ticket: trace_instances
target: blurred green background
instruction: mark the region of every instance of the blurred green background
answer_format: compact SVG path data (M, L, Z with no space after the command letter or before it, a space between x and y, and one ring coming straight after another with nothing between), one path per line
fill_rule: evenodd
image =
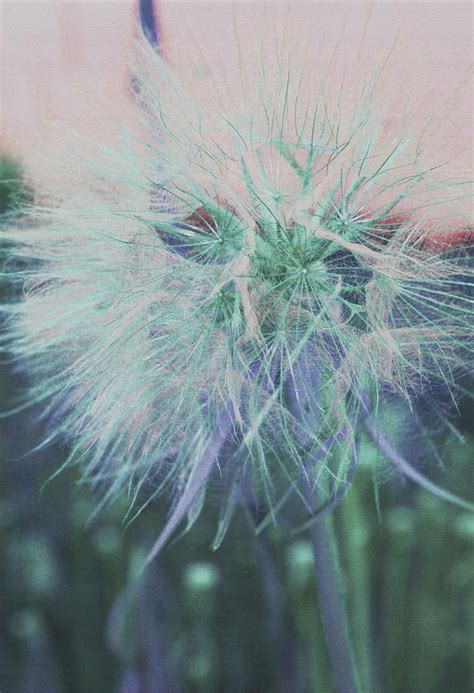
M193 529L161 554L141 584L136 580L144 559L166 518L164 503L150 505L129 527L123 524L128 499L120 499L90 520L99 499L93 490L78 483L79 473L72 467L45 484L48 478L62 463L67 452L57 447L29 452L40 439L34 411L0 420L0 692L5 693L96 693L249 692L332 693L332 687L314 583L311 547L303 535L292 535L285 527L275 528L256 539L242 513L234 522L221 548L215 553L210 548L215 528L215 509L211 503ZM366 443L356 481L335 513L349 614L358 663L364 682L364 693L472 693L474 678L474 517L396 478L375 487L372 472L377 452ZM453 436L446 448L448 474L435 470L431 477L464 497L473 490L473 410L466 405L458 422L466 443ZM0 207L2 223L20 201L29 200L19 164L4 156L0 161ZM4 361L0 367L1 409L7 410L19 389L19 375ZM3 279L2 293L11 290Z

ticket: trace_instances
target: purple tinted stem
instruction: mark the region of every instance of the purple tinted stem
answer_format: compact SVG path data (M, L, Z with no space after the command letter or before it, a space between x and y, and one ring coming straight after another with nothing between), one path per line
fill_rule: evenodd
M140 23L143 31L150 44L158 48L159 46L159 39L157 25L153 0L139 0L139 13Z
M343 599L336 544L331 515L323 513L317 520L310 524L309 533L313 548L316 581L318 589L321 615L336 693L358 693L356 670L350 640L348 622ZM320 423L319 408L319 376L315 359L309 345L301 354L299 359L286 383L290 410L293 416L309 429L317 429ZM306 501L309 508L321 507L319 488L306 494ZM354 472L357 465L354 460Z
M266 610L267 621L277 674L277 680L274 688L275 693L299 693L302 689L301 683L298 679L298 670L292 639L288 637L288 629L285 618L284 603L284 598L276 564L272 554L271 547L267 535L263 533L255 538L256 555L259 564Z
M347 617L344 606L336 545L332 523L332 517L328 514L312 524L309 531L313 547L316 581L318 589L321 613L326 641L335 687L336 693L357 693L359 689L357 683L354 660L351 647Z

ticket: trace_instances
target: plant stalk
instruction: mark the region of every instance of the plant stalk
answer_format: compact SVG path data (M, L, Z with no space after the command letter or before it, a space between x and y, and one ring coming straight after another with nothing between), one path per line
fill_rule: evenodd
M320 608L327 647L335 686L336 693L359 693L355 663L350 640L348 621L343 600L342 589L336 542L331 515L323 516L312 524L309 530L311 542L313 547L316 582L319 596Z

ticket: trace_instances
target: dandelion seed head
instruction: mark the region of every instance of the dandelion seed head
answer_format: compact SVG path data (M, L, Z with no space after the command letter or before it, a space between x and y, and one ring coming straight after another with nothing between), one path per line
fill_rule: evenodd
M139 126L121 137L121 147L113 151L83 147L70 157L71 176L65 171L53 204L29 209L29 219L6 233L14 255L28 263L16 276L23 289L23 299L6 305L6 343L18 361L27 364L33 401L40 402L52 436L69 440L71 459L80 461L85 477L105 489L107 499L125 490L136 505L167 490L173 495L175 510L191 524L200 512L207 487L217 488L221 510L218 537L224 533L237 500L251 491L271 518L305 482L335 495L351 478L361 415L389 404L389 394L410 407L435 380L452 393L459 373L466 369L469 267L459 281L459 259L430 249L430 236L439 212L456 205L460 192L436 170L423 170L410 142L378 138L377 114L371 116L364 97L342 114L339 102L331 113L324 89L300 99L302 77L290 62L277 61L277 70L260 70L245 103L205 92L196 73L192 89L153 51L140 46L133 69Z

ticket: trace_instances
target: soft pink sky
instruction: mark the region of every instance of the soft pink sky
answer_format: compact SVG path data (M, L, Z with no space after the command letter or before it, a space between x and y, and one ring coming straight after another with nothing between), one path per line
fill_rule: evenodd
M412 131L430 138L433 155L451 161L452 171L473 171L472 125L473 95L472 70L473 10L471 2L286 2L189 2L156 0L164 51L167 58L192 86L198 73L205 81L199 92L224 88L231 92L238 79L238 64L242 60L251 74L264 37L273 35L272 26L281 45L290 42L290 52L299 55L307 73L315 76L315 83L332 69L333 80L326 80L329 89L345 76L344 94L348 103L367 82L376 66L387 59L375 91L374 107L384 109L384 127L387 134L402 126L409 111ZM63 123L100 140L113 138L114 125L127 111L127 54L129 37L136 31L136 6L133 0L86 1L28 1L1 2L0 145L14 150L28 160L31 152L48 145L50 126ZM313 88L309 78L306 89Z
M12 2L0 0L1 71L0 76L0 144L12 147L23 154L28 146L40 146L48 126L54 121L70 123L84 132L101 135L112 112L119 110L119 103L126 98L126 45L134 24L134 1L130 0L104 2L52 1Z

